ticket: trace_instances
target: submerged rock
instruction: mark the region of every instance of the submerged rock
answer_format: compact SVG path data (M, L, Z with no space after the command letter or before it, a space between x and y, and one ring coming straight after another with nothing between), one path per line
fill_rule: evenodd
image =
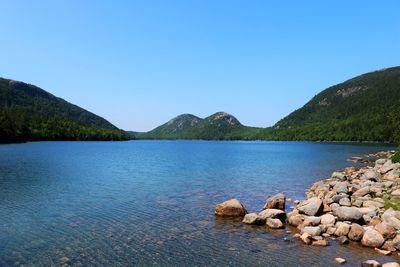
M364 261L361 265L361 267L379 267L381 266L380 263L374 260L366 260L368 261Z
M242 222L246 224L260 225L265 224L265 220L264 220L256 213L250 213L245 215Z
M235 199L232 199L217 205L215 209L215 215L219 216L228 217L243 217L243 216L248 213L243 205L239 200Z
M284 226L282 222L278 219L268 218L266 222L266 224L269 228L276 229L284 228Z

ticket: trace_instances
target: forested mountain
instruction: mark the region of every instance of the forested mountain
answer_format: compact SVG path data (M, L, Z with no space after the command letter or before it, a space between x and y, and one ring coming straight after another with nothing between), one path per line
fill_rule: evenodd
M235 140L254 139L257 132L261 130L261 128L248 127L243 125L233 116L224 112L218 112L204 119L195 116L190 114L184 114L176 117L151 131L137 135L138 138L147 139L190 139L213 140Z
M8 79L0 78L0 142L4 143L43 140L124 140L129 139L129 135L125 132L119 129L106 120L94 114L53 95L35 86L21 82Z
M399 143L400 131L400 67L394 67L367 73L326 89L319 93L301 108L295 111L275 124L272 128L267 128L263 134L264 138L276 140L316 140L339 141L382 141L395 142Z

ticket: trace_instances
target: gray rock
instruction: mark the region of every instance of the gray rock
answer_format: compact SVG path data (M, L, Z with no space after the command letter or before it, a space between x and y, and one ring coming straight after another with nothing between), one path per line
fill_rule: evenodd
M366 195L370 193L370 186L367 186L363 187L359 189L353 193L353 196L357 196L361 197Z
M381 174L375 170L371 169L369 170L367 170L361 177L361 179L366 180L374 181L377 182L381 180Z
M320 227L316 226L307 226L302 229L302 233L306 233L310 235L311 236L320 236L322 232Z
M316 197L314 197L300 203L297 207L297 208L299 211L299 212L310 216L314 216L321 212L323 208L322 201L322 200Z
M351 205L350 199L346 197L347 198L344 198L340 199L339 204L339 205L344 206L350 207Z
M340 207L338 208L337 208L336 212L335 212L339 220L344 221L359 221L361 220L363 215L362 214L357 207Z
M338 184L337 182L333 188L338 194L343 193L348 193L348 183L346 182L338 182Z
M345 245L343 244L347 244L349 243L349 239L345 236L341 236L336 239L340 244Z

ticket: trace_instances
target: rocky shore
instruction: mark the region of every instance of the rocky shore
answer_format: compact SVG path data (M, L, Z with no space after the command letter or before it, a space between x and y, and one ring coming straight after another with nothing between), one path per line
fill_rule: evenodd
M236 199L232 199L217 205L215 209L216 216L224 216L243 217L243 223L257 225L265 225L270 228L275 229L284 228L286 223L297 228L297 232L293 235L306 245L319 246L328 246L332 239L341 244L346 244L351 241L360 242L362 246L371 248L384 255L395 253L400 253L400 163L393 163L391 158L393 154L389 152L381 152L368 157L378 159L372 164L367 163L371 162L363 158L351 158L349 161L367 164L366 166L358 168L350 167L334 172L331 177L314 183L306 192L306 199L302 201L295 200L290 212L286 213L286 203L288 199L281 192L268 198L260 213L249 213L240 201ZM361 266L400 266L398 263L392 262L381 265L372 259L361 264ZM335 261L339 264L344 264L346 259L336 258Z

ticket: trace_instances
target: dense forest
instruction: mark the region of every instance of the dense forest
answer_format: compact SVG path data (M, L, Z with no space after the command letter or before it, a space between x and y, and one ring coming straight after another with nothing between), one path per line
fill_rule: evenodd
M104 119L51 94L35 86L21 82L0 78L0 143L48 140L126 140L131 137L125 132L119 129Z

